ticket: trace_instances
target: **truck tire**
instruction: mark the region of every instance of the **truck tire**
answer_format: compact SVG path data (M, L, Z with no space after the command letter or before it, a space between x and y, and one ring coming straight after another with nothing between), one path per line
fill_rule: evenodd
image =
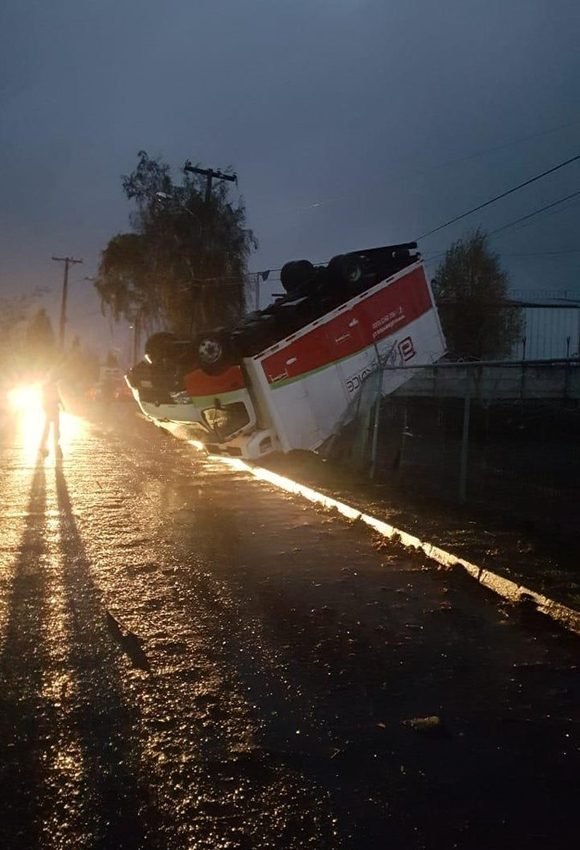
M360 258L355 255L344 254L333 257L328 264L328 274L331 281L335 284L341 285L351 289L355 289L362 284L364 276L364 268Z
M168 332L158 332L149 337L145 345L145 354L152 364L171 358L174 350L174 344L176 340L175 334Z
M201 334L198 338L195 346L197 359L202 370L208 374L213 375L218 374L223 371L231 364L232 357L228 338L223 332L216 331Z
M309 261L305 260L289 261L281 268L280 278L282 285L287 293L293 293L305 286L314 275L315 271L313 264Z

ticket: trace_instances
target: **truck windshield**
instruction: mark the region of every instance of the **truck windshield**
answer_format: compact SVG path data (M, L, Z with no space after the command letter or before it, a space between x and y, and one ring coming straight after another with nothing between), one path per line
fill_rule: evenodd
M241 402L235 402L218 408L214 407L205 409L202 413L202 417L207 426L216 436L220 442L226 440L250 422L250 418L245 405Z

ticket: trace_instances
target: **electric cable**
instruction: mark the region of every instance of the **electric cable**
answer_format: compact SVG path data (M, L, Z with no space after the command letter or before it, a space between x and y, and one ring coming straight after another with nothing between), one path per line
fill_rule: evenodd
M548 175L576 161L580 160L580 154L562 162L543 172L533 177L471 209L451 219L418 237L418 240L423 239L476 212L539 180Z

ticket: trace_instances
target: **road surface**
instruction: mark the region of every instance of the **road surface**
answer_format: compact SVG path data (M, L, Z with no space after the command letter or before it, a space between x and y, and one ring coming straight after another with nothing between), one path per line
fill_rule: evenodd
M138 850L241 850L325 848L332 850L494 848L555 850L576 845L580 796L578 642L530 615L508 608L460 575L436 569L336 517L205 458L121 407L93 422L69 417L63 428L64 458L37 457L32 425L3 428L1 448L0 569L0 847L4 850Z

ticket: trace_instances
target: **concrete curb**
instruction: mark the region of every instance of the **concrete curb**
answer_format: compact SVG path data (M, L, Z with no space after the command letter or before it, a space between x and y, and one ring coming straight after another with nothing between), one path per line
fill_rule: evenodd
M218 460L231 467L249 473L256 478L292 494L298 495L324 507L337 510L340 514L353 521L361 521L379 534L390 539L394 538L406 548L422 551L426 557L446 567L461 567L480 584L511 602L529 601L534 603L537 609L571 632L580 635L580 612L559 603L523 585L519 584L444 550L386 522L323 494L313 489L258 466L253 466L241 460L212 454L212 460Z

